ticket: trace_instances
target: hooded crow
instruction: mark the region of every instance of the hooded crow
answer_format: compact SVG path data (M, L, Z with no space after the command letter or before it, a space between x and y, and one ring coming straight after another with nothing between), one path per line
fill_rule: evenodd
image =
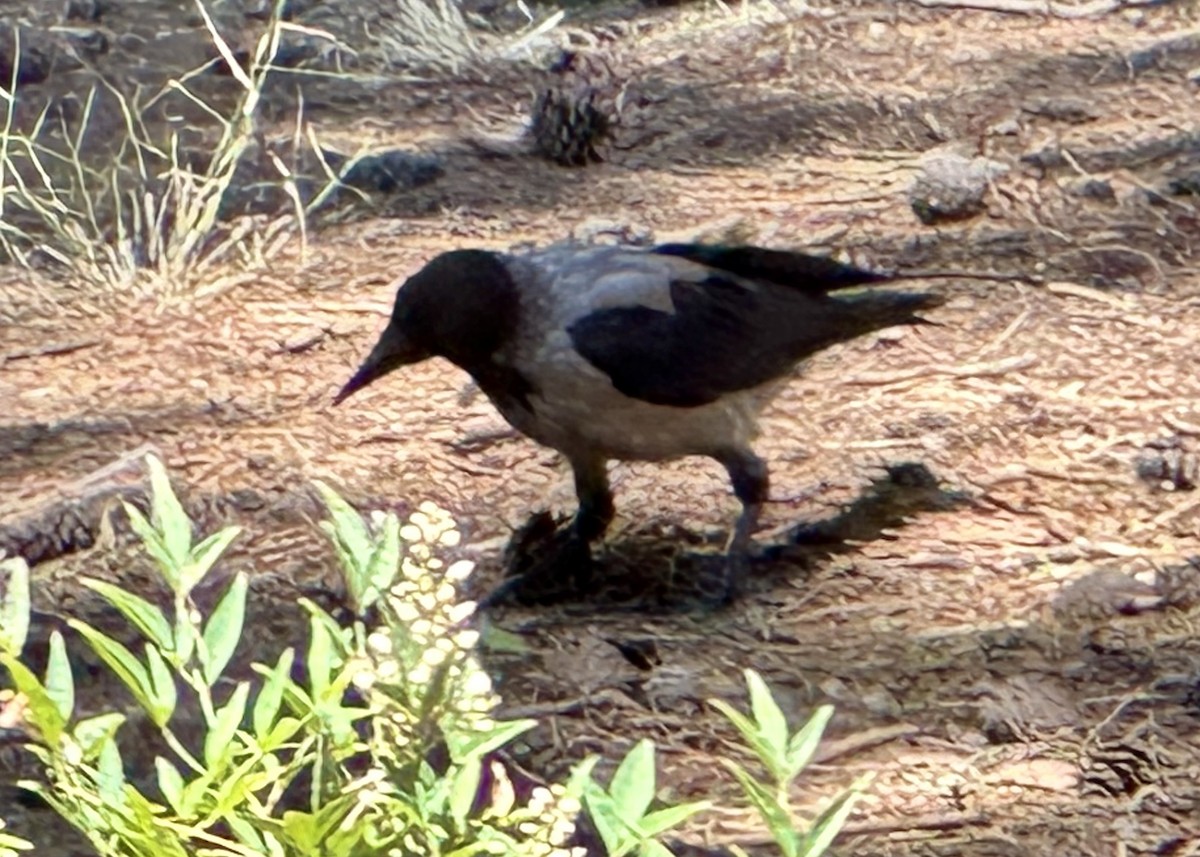
M768 468L751 448L759 413L778 391L797 363L826 347L888 326L923 323L917 311L942 303L937 295L865 289L835 293L898 278L810 255L748 246L669 244L649 249L561 244L519 255L473 249L443 252L400 286L389 324L357 372L336 395L335 404L394 369L439 356L465 369L513 428L564 455L572 467L579 507L571 525L573 538L586 547L603 535L615 514L606 468L609 459L659 461L692 455L709 456L725 467L742 508L731 538L726 563L726 601L735 595L748 567L752 533L768 493Z

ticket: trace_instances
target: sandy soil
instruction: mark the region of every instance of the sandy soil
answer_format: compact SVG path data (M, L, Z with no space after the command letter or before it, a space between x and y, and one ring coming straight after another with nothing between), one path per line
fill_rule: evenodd
M1195 197L1165 195L1167 183L1200 167L1196 119L1200 29L1187 3L1078 20L866 1L814 4L815 13L787 19L771 4L734 13L698 6L616 11L584 25L599 34L630 105L602 164L578 171L481 151L470 139L502 130L527 109L524 94L477 77L380 86L370 97L318 105L310 118L330 140L366 139L441 155L446 176L314 238L305 258L293 252L232 290L188 306L99 308L13 272L1 298L0 518L7 533L68 526L55 517L87 476L146 444L161 453L206 532L232 520L246 527L225 568L254 570L255 615L244 657L263 658L298 632L291 598L333 579L333 557L313 524L312 478L327 479L363 508L408 508L432 498L459 517L481 589L499 582L502 546L531 511L571 509L571 482L558 456L514 435L457 369L438 361L397 374L334 411L328 401L381 329L397 279L446 247L500 247L614 230L661 239L732 233L771 245L845 251L879 264L1037 273L1045 283L934 283L951 296L929 327L861 339L811 360L766 416L760 448L772 466L772 496L758 537L765 551L748 595L728 611L709 613L695 599L738 507L715 463L614 466L619 515L602 556L606 579L594 596L543 607L497 609L495 621L524 635L532 653L491 657L507 707L545 716L521 761L550 778L590 751L618 755L643 735L658 741L666 797L734 799L735 784L713 776L712 755L728 753L733 736L706 699L742 700L741 669L762 671L796 722L820 702L838 707L821 761L796 788L798 806L814 805L867 769L879 774L835 851L854 855L1192 854L1200 851L1196 620L1200 612L1200 495L1195 490L1200 424L1198 223ZM148 588L148 567L118 525L88 547L47 551L35 567L39 608L115 625L72 581L85 572ZM1007 163L975 219L923 227L905 197L926 152L942 147ZM752 814L728 809L702 817L682 837L696 846L766 843ZM657 663L639 671L610 641L652 643ZM1111 198L1080 190L1089 177L1109 183ZM98 677L90 705L103 705L112 689ZM53 853L88 853L67 836Z

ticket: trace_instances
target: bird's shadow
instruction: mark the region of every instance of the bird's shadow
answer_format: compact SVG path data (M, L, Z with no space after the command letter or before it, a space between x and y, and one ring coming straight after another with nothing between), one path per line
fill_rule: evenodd
M485 599L486 606L512 601L523 604L555 604L567 609L671 613L713 608L724 600L725 558L720 536L706 536L683 528L659 523L631 531L590 554L570 537L567 521L540 511L513 535L502 559L507 579ZM896 537L893 532L916 513L949 510L971 502L968 493L944 487L923 463L906 462L889 465L849 504L834 516L798 525L771 544L762 545L753 562L747 589L752 592L763 580L777 574L807 574L821 562L867 542Z

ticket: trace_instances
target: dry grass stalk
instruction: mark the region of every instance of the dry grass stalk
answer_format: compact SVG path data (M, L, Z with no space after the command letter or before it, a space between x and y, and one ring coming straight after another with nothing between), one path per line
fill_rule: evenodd
M105 82L89 92L74 128L62 115L54 129L48 105L26 132L17 128L16 71L8 89L0 88L6 107L0 139L0 247L12 262L31 269L48 259L66 268L95 297L126 295L169 298L192 293L216 265L233 262L258 268L287 243L298 220L303 225L306 209L297 203L294 214L265 223L247 217L230 220L220 218L221 203L234 185L239 166L256 141L258 114L264 88L285 31L296 28L280 20L284 0L277 0L272 17L244 69L200 0L196 1L212 42L240 88L238 103L226 116L187 86L199 70L169 81L164 90L143 104ZM182 95L214 121L220 133L199 167L190 162L178 131L172 131L164 145L145 120L147 110L170 91ZM100 95L113 99L121 117L120 142L112 156L97 157L85 147L85 137L94 129ZM59 147L45 142L44 133L53 130L62 138ZM280 173L291 197L298 200L294 185L286 171Z

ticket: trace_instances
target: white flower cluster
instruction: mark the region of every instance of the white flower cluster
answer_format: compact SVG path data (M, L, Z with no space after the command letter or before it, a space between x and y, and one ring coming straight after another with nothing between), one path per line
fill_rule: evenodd
M518 825L518 831L528 836L524 853L534 857L584 857L587 849L580 847L569 848L566 844L575 831L575 819L582 808L580 802L567 794L565 788L558 783L547 787L536 787L531 794L526 810L535 817Z
M475 568L471 561L458 561L447 567L438 554L442 549L456 547L462 538L448 512L429 502L421 504L399 531L406 548L399 578L387 595L385 613L389 615L389 626L372 632L366 640L373 682L391 686L379 689L390 695L399 689L410 711L392 710L386 739L399 748L415 738L409 717L417 710L438 711L442 728L463 731L489 732L497 726L490 716L501 702L474 653L480 634L464 625L476 610L474 602L459 600L459 589ZM535 789L527 806L517 806L510 784L493 792L493 804L481 819L473 821L483 853L521 857L584 857L586 849L567 847L581 805L559 785ZM396 856L433 853L414 831L407 832ZM502 767L493 763L496 779L508 783ZM427 700L429 693L439 693L441 699Z
M382 629L372 634L367 642L376 662L376 678L391 683L399 683L401 670L412 700L422 699L438 671L446 670L445 680L440 684L447 708L474 721L474 728L485 730L494 726L486 716L499 704L488 677L473 655L480 633L464 625L475 611L475 602L459 600L459 588L474 570L474 563L463 560L446 567L438 551L459 545L461 536L449 514L432 502L424 502L399 531L405 547L400 576L387 595L387 606L404 642L404 652L394 652L392 635Z

